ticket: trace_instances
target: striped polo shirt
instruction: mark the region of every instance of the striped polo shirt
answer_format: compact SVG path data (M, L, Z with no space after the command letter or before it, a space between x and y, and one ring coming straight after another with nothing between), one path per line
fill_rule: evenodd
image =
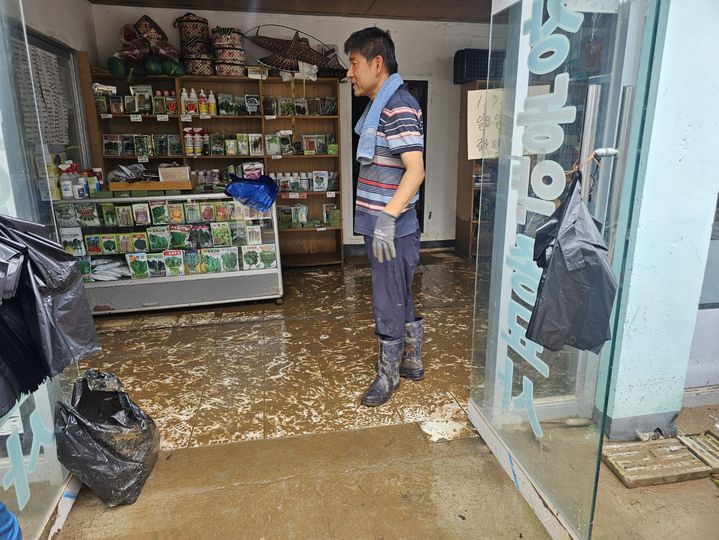
M402 153L410 151L424 151L424 134L422 113L419 105L406 86L402 86L389 100L382 112L377 132L375 152L372 163L360 166L357 185L355 217L355 233L372 237L377 217L395 193L405 171L401 158ZM400 237L415 233L418 229L418 222L414 207L418 199L418 194L414 195L404 212L397 218L395 236Z

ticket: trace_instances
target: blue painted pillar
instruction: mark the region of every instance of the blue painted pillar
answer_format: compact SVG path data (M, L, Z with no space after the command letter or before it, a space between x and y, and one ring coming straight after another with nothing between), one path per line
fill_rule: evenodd
M650 431L659 428L670 433L674 431L674 420L681 407L693 334L719 184L719 70L716 66L716 55L719 48L719 3L715 0L694 0L690 2L664 2L661 9L658 45L655 53L632 218L615 347L615 360L610 384L606 431L610 438L621 440L635 439L635 430Z

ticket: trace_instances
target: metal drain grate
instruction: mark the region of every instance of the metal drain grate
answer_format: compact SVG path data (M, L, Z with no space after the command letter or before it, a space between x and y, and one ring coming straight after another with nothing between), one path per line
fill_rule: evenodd
M700 460L676 438L655 441L605 444L602 453L603 461L620 479L629 488L669 483L709 477L712 469Z
M694 435L686 435L676 437L686 446L701 460L710 467L713 473L719 473L719 433L710 430L702 434Z

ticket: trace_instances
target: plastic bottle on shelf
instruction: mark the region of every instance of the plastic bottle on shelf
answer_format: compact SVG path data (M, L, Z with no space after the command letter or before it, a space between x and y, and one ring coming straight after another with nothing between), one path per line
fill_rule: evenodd
M198 128L194 130L193 143L194 155L199 156L197 155L202 155L203 151L203 130Z
M183 128L184 135L183 140L184 138L184 150L186 156L194 156L193 130L194 129L190 127L186 127L188 128Z
M197 94L194 88L192 88L185 102L186 112L187 114L196 115L198 114L198 101Z
M181 114L187 114L186 102L188 98L188 96L187 92L185 88L182 88L181 92L180 101L180 110Z
M209 114L209 107L207 97L203 89L200 89L198 96L198 110L199 114Z
M97 167L92 169L93 173L97 179L99 187L98 190L104 190L105 186L105 181L103 172L102 168Z
M207 102L208 103L208 107L209 113L212 117L217 115L217 106L216 99L214 95L212 90L210 90Z
M60 168L62 172L61 173L59 179L61 194L61 199L70 199L74 198L73 191L72 177L69 175L67 165L61 165Z
M166 110L168 114L177 114L177 102L174 90L171 92L166 90L164 93L165 104Z
M202 143L201 154L208 157L211 153L210 142L210 135L207 130L203 130L202 135Z

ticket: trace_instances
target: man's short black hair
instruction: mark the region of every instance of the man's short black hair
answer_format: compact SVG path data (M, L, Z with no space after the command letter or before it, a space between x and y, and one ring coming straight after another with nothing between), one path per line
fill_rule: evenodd
M398 72L398 66L395 54L395 47L389 32L376 27L370 27L353 33L346 41L344 45L344 50L347 55L353 52L358 52L369 62L377 56L382 56L384 63L388 70L390 75Z

